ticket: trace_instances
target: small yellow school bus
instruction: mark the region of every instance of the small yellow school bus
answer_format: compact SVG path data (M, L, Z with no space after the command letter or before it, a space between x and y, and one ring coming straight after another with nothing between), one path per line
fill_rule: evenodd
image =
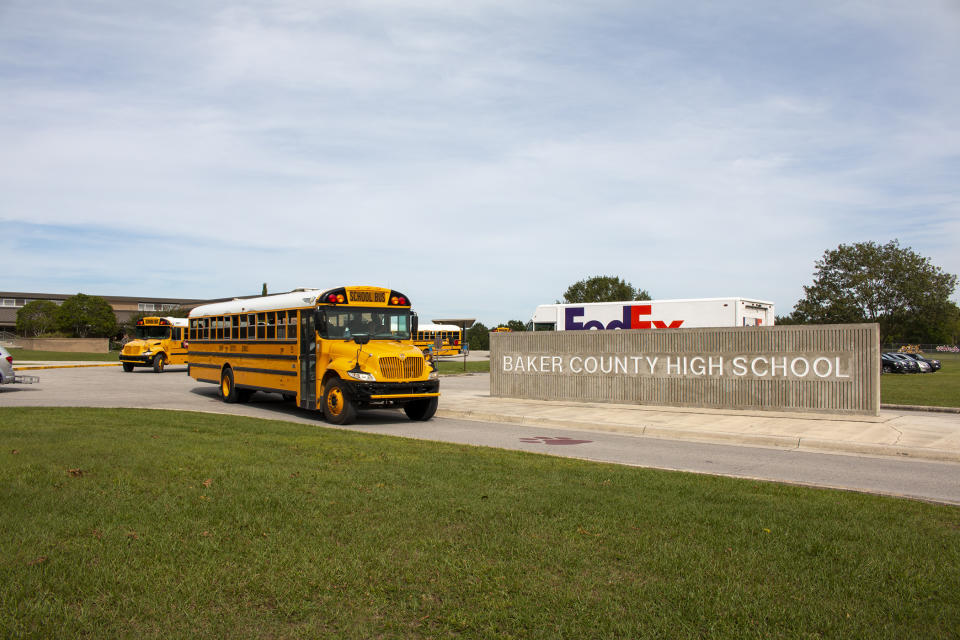
M145 317L137 321L134 339L124 345L119 357L125 372L131 372L137 366L152 367L155 373L163 372L165 366L187 364L187 354L186 334L188 323L187 318L161 317Z
M424 323L419 325L414 335L414 344L422 350L429 348L434 356L445 356L460 355L462 347L462 339L460 326L452 325ZM436 342L439 337L441 346L438 350Z
M438 407L439 376L410 338L417 329L417 319L408 297L392 289L368 286L353 286L328 289L301 289L281 294L203 305L192 310L189 319L189 375L199 381L218 384L221 399L226 402L247 402L256 391L279 393L302 408L321 410L328 421L342 425L354 421L358 409L401 407L411 420L430 420Z

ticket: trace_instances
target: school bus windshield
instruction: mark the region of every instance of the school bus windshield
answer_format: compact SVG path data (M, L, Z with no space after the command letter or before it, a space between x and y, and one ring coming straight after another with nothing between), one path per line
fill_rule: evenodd
M168 339L170 336L170 326L148 325L142 325L135 327L135 337L138 339Z
M319 311L326 316L325 328L322 322L320 326L324 328L320 333L321 337L329 339L351 339L356 336L368 336L374 340L410 340L410 311L405 309L344 307L326 307Z

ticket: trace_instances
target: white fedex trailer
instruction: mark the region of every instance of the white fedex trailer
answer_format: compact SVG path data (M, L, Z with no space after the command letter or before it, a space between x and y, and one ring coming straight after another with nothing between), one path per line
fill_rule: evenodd
M699 328L708 327L770 326L775 324L774 303L744 298L727 298L686 299L592 303L554 304L539 305L526 329L536 331L559 331L582 330Z

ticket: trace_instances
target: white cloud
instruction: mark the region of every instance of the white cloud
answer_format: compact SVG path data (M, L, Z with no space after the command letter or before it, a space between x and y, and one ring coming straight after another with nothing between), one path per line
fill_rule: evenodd
M6 143L0 149L0 222L21 236L49 226L79 230L47 242L15 237L6 259L46 264L14 289L56 290L66 272L109 294L136 293L147 285L155 295L224 296L270 282L272 288L388 280L438 315L476 315L488 323L524 316L580 278L597 273L620 275L660 297L743 295L773 299L785 313L801 294L818 256L843 242L899 239L952 273L960 272L957 171L960 167L960 95L949 60L958 59L958 13L946 2L918 8L897 2L721 7L667 3L444 3L423 1L396 3L187 3L152 9L126 3L11 3L0 21L0 134ZM126 248L107 250L80 230L91 225L167 257L169 264L146 275L130 268L142 253Z

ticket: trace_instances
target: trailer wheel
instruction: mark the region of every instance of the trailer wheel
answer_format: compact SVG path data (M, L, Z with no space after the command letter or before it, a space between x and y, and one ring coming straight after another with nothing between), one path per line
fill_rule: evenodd
M153 360L153 371L156 373L162 373L164 369L166 358L165 354L161 353L155 356Z
M356 417L356 409L352 400L340 379L331 379L325 387L323 397L323 411L326 420L334 424L342 425L352 423Z
M426 421L431 419L434 415L438 406L438 398L434 397L414 401L409 403L404 406L404 411L411 420L418 421Z

